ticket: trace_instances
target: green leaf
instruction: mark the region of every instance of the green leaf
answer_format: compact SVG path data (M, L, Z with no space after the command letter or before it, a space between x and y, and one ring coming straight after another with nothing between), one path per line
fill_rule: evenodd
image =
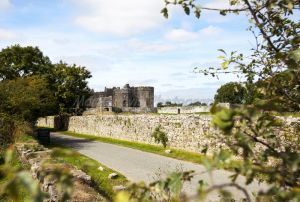
M289 56L294 62L299 63L300 61L300 49L297 49L289 53Z
M220 13L221 15L226 16L227 12L225 10L221 10Z
M169 176L170 180L170 185L169 183L170 191L178 196L181 191L183 186L183 184L181 178L182 180L182 173L173 173Z
M165 18L168 18L168 9L166 7L162 9L161 12Z
M190 8L187 6L183 6L184 12L187 14L185 15L190 15Z
M226 56L227 54L224 49L218 49L218 51L224 53Z
M195 6L195 11L194 11L196 18L198 18L199 19L201 15L201 11L200 8L196 7Z
M292 10L294 6L292 1L289 1L287 7L290 12Z
M222 63L221 64L221 65L223 69L227 69L229 67L230 61L227 60Z

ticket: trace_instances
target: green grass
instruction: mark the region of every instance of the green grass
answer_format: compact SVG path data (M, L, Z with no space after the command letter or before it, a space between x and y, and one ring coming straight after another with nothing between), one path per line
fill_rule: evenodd
M25 143L36 142L36 141L33 136L29 135L22 135L18 137L16 141L18 144L18 142L21 143Z
M92 135L85 134L81 134L68 131L61 131L60 133L71 136L76 137L83 138L89 140L96 141L113 144L131 148L143 151L157 154L165 156L182 160L184 160L196 163L201 163L204 156L201 154L177 149L171 148L172 152L170 153L166 153L165 150L166 150L164 147L141 143L137 142L133 142L105 137L101 137Z
M94 160L90 158L71 149L67 148L57 145L52 145L51 148L54 151L52 156L53 160L55 160L60 163L66 163L71 165L83 171L89 175L92 179L93 183L93 187L103 196L107 198L108 200L112 200L114 195L113 186L118 185L122 185L126 186L128 182L126 178L122 174L118 173ZM118 177L115 179L108 179L108 175L113 172L118 174ZM104 171L97 170L101 165L104 169Z

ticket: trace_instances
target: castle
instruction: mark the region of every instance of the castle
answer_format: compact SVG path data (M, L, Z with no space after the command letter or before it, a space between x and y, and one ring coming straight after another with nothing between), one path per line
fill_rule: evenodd
M100 112L106 111L111 112L154 112L154 87L132 87L127 83L123 88L117 87L109 88L105 88L104 92L96 92L88 99L86 103L86 107L93 109L95 109Z

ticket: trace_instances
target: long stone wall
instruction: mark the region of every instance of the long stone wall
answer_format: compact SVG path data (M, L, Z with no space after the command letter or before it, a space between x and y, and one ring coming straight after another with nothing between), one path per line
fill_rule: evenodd
M140 114L136 115L100 115L78 116L70 117L68 121L68 130L73 132L113 138L152 144L156 144L151 136L155 128L160 125L162 131L166 132L169 140L169 146L186 150L197 152L199 152L204 149L207 145L214 148L223 146L222 141L215 135L217 132L211 125L211 116L190 115L186 114L176 115L162 115ZM38 126L54 127L55 119L54 117L39 118Z
M195 113L210 112L210 106L182 106L180 107L162 107L157 109L157 112L161 114L190 114Z
M104 115L73 116L71 117L55 117L51 116L39 119L37 125L45 127L62 128L73 132L112 138L157 145L151 135L156 127L161 126L161 130L167 134L169 141L169 146L190 151L199 152L208 146L209 147L208 154L219 149L217 148L224 148L225 146L222 135L218 135L218 131L211 126L211 116L198 115L194 114L167 115L163 114L143 114L121 115ZM300 118L282 117L283 120L289 125L300 124Z

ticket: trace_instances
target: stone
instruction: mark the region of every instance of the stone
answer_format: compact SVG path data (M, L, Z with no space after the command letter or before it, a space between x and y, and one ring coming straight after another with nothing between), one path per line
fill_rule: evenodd
M98 170L103 171L105 170L101 165L98 169Z
M113 186L113 190L116 192L122 191L126 189L126 187L122 185L116 185L118 186Z
M108 178L111 179L115 179L119 176L118 175L117 173L113 173L109 174Z
M89 184L91 184L92 181L91 176L87 175L87 174L80 170L71 170L71 174L76 178L85 182Z
M168 150L165 150L166 155L167 154L170 154L172 152L169 148Z

